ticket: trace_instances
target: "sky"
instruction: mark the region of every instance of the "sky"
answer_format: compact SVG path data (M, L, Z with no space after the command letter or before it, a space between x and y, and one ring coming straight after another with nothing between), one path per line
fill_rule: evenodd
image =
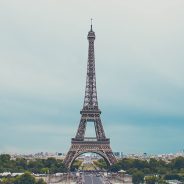
M96 35L95 48L97 87L99 106L102 112L101 116L106 135L110 138L113 151L120 151L126 153L147 153L151 154L174 153L184 149L184 71L184 35L184 10L184 0L178 0L76 0L34 0L30 1L20 0L0 0L0 7L0 141L0 153L20 153L49 152L67 152L70 146L72 137L74 137L80 120L80 112L83 104L87 64L87 57L88 47L87 34L90 28L90 19L93 18L93 27ZM92 124L88 124L86 135L92 135L94 131Z

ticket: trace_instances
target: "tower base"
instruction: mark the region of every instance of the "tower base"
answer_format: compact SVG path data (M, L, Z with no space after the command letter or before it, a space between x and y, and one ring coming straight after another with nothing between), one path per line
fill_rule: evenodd
M113 164L117 161L110 147L110 143L109 139L96 140L95 138L84 138L87 140L80 140L73 138L71 144L72 142L70 149L67 154L64 160L64 162L65 166L69 169L76 158L81 155L81 154L90 152L95 153L99 155L104 158L104 159L108 165L112 165Z

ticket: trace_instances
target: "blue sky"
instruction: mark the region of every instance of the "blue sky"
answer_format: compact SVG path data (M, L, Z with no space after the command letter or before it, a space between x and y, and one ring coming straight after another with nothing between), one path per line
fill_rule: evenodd
M80 118L79 112L82 107L84 94L88 44L86 37L90 26L90 17L94 18L94 29L96 33L95 48L97 80L97 89L100 107L102 111L102 119L107 137L111 137L112 150L127 153L165 153L176 152L184 149L184 136L183 132L184 124L184 51L184 23L184 0L100 0L80 0L76 1L72 0L34 0L30 1L20 0L1 0L0 5L0 101L0 152L14 152L25 153L42 151L55 152L66 152L69 148L71 139L75 134ZM91 126L89 124L88 133L92 134Z

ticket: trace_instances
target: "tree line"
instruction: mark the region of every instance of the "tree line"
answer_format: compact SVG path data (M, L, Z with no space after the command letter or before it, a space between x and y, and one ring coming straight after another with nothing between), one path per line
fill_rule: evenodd
M180 181L184 182L184 157L178 157L168 162L161 160L153 159L145 160L126 158L120 160L115 164L108 167L103 159L99 160L94 163L98 168L108 170L113 172L117 172L121 170L125 170L129 174L133 176L133 183L137 184L138 183L142 183L145 178L147 184L158 183L164 183L165 180L172 180L176 179ZM60 172L67 172L67 169L64 164L62 160L57 159L53 158L43 159L28 160L24 158L18 158L14 160L11 159L10 155L6 154L2 154L0 157L0 173L6 172L17 173L23 173L27 172L41 174L48 174L48 173L52 174ZM81 161L76 160L73 164L71 170L76 171L81 165ZM16 180L21 179L19 177L15 178Z
M28 160L24 158L17 158L14 160L12 160L10 155L6 154L2 154L1 156L0 154L0 173L6 172L17 173L23 173L27 171L32 172L30 173L43 174L49 173L51 174L63 172L67 172L67 169L63 163L63 161L59 159L51 158L46 159L42 159Z
M152 158L148 160L125 158L120 160L115 164L108 166L104 160L103 159L97 160L99 161L94 161L94 163L98 168L104 170L102 169L108 170L112 172L117 172L121 170L123 170L127 172L125 173L132 175L133 183L138 184L138 183L142 183L144 182L148 184L162 183L162 184L166 183L166 180L178 180L184 182L184 157L178 157L174 159L166 162L160 159L156 159Z
M148 184L160 183L164 183L165 180L178 180L184 182L184 157L178 157L168 162L164 161L160 159L159 160L152 158L148 160L133 159L127 158L120 160L115 164L109 167L109 169L113 172L117 172L121 170L125 170L127 173L132 175L133 177L133 183L142 183L145 179Z
M3 178L0 180L0 184L46 184L43 179L36 180L35 177L33 177L30 173L26 172L26 173L20 176L14 177L15 178L6 177L8 178Z

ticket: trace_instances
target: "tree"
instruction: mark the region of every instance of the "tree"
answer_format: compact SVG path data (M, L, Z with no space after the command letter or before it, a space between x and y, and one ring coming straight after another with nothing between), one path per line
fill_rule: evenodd
M15 161L11 160L11 156L7 154L4 154L0 155L0 172L12 172L12 171L15 167Z
M14 184L36 184L36 180L35 179L30 173L26 172L26 173L22 175L17 177Z
M107 164L104 159L100 159L92 162L99 168L102 169L107 169L108 168Z
M158 179L154 176L146 176L145 179L146 184L155 184L157 180Z
M36 183L37 184L46 184L46 181L45 183L43 179L39 179Z
M181 178L182 177L177 174L168 174L164 176L164 179L167 180L180 180Z
M43 179L39 179L37 182L36 179L28 172L26 172L26 173L20 176L18 176L14 178L3 178L2 183L3 184L46 184Z
M48 174L49 172L49 168L43 168L40 170L42 174Z
M109 168L110 171L113 172L118 172L120 170L120 166L118 164L114 164L115 165L111 165Z
M152 158L151 158L149 162L149 166L151 171L153 172L151 173L155 173L158 171L156 170L159 165L158 161L156 159Z
M142 161L142 160L135 159L136 160L133 160L132 165L134 168L141 169L145 169L143 168L147 167L147 165L148 165L146 161Z
M3 178L2 180L2 184L14 184L15 180L15 178Z
M184 158L182 157L177 157L176 159L172 160L171 165L174 169L180 169L184 168Z
M4 154L2 155L0 155L0 173L7 172L20 172L22 173L28 171L34 173L40 173L40 174L48 172L48 169L51 174L59 172L66 172L67 170L62 160L58 159L57 161L55 158L41 159L37 159L28 161L27 159L23 158L18 158L15 160L11 160L11 159L10 155Z
M133 172L132 178L132 182L135 184L139 184L144 182L144 173L142 171L138 171L134 173Z
M149 168L145 168L141 170L143 171L142 172L145 174L151 174L151 172Z
M11 157L10 155L6 154L1 154L0 157L0 162L2 162L6 163L10 161Z
M78 170L82 163L83 162L79 160L75 160L72 165L70 169L72 171Z
M24 158L17 158L15 161L17 167L21 170L26 170L27 168L27 160Z

